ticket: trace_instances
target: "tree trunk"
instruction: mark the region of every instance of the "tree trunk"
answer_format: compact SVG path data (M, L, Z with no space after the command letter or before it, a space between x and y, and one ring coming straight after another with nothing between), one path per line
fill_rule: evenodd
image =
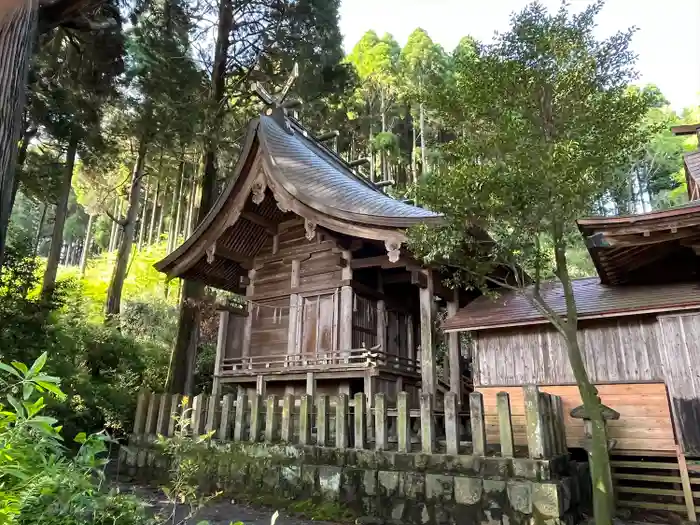
M17 141L21 131L22 121L22 114L25 104L27 78L38 15L38 0L10 0L0 4L0 269L5 249L7 230L11 213L18 152Z
M189 238L192 234L194 227L194 222L197 217L196 211L197 185L197 177L193 174L191 186L190 191L189 206L187 218L185 238Z
M80 273L81 277L84 277L87 263L92 242L92 233L94 220L96 216L94 214L90 214L88 223L80 261Z
M160 181L157 181L155 189L151 212L149 229L148 236L148 244L151 245L153 244L155 230L156 224L156 218L158 210L158 202L160 191Z
M213 122L204 138L201 196L198 221L203 220L213 204L216 187L216 139L221 127L223 117L222 110L226 96L225 86L227 61L230 43L229 34L233 24L233 8L231 0L221 0L220 4L217 37L210 98L213 107L219 108L213 117ZM194 365L196 360L201 312L199 306L204 294L204 285L185 280L181 302L177 339L172 355L169 391L175 393L192 393L194 386Z
M108 253L114 251L116 243L116 239L118 228L118 224L116 221L112 221L109 240L108 249ZM119 200L118 198L114 200L113 215L114 218L118 218L120 213L119 206Z
M45 201L42 205L42 211L35 239L34 246L34 255L37 256L38 254L39 243L40 243L42 236L44 224L46 217L47 209L48 207Z
M427 165L426 147L425 124L425 113L424 104L420 103L419 109L420 113L420 126L421 148L421 172L422 174L426 173L428 168Z
M139 230L138 243L137 250L140 251L142 247L144 239L145 226L147 217L148 205L149 182L147 182L143 198L143 205L141 210L141 214Z
M596 525L611 525L614 512L614 498L610 463L605 425L602 413L602 404L596 388L591 382L586 369L577 335L577 310L566 254L566 243L561 225L554 225L553 234L557 275L563 286L567 313L563 328L558 328L565 340L572 370L582 399L586 414L591 420L593 429L589 457L593 496L594 518Z
M176 188L177 191L176 196L176 211L174 223L174 228L172 238L172 242L170 243L168 251L169 253L175 249L178 244L180 235L182 218L182 203L184 188L186 168L186 161L183 153L183 158L181 158L178 182Z
M18 153L16 165L16 170L13 185L10 207L10 212L14 207L14 205L20 184L21 170L26 159L29 144L31 140L36 134L36 129L26 130L22 133L22 138Z
M156 232L156 243L159 243L162 237L164 230L165 212L167 197L166 199L167 191L167 185L162 194L161 199L162 202L159 208L159 212L157 221Z
M417 184L418 179L417 174L417 165L415 153L417 144L417 135L415 123L412 117L411 119L412 135L411 162L412 180L414 185Z
M43 280L41 295L44 300L49 300L55 288L56 276L61 254L61 250L63 245L63 233L67 212L78 142L77 138L71 137L69 143L67 151L63 177L56 207L54 223L51 244Z
M135 235L136 224L138 217L144 166L147 149L146 137L141 137L136 161L133 168L128 207L123 228L123 237L120 243L111 281L108 290L105 311L105 322L109 324L120 312L121 296Z

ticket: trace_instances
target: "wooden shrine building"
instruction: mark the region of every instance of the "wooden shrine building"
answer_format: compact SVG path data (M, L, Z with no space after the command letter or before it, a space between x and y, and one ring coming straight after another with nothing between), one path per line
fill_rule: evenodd
M270 104L261 116L250 123L239 162L209 214L187 241L155 266L171 278L183 278L242 295L247 306L244 312L222 312L213 391L233 383L265 393L343 392L347 394L385 392L390 400L399 391L437 393L448 390L462 392L464 381L461 370L458 336L449 337L449 361L438 372L433 350L437 343L434 333L436 309L439 302L453 313L458 309L459 293L444 288L435 270L421 266L405 248L406 229L418 223L439 223L441 216L391 197L381 187L355 171L359 163L348 163L308 131L279 104Z

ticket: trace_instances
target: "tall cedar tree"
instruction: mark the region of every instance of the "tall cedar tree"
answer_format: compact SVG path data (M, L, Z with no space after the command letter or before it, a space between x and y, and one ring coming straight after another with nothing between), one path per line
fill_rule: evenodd
M567 345L570 362L593 432L590 451L595 520L598 525L611 525L613 512L613 492L601 402L586 370L577 334L577 312L566 251L571 245L575 219L590 212L599 195L617 183L618 167L638 145L644 143L646 130L640 125L652 102L649 97L626 88L635 77L634 56L629 49L632 30L619 33L601 42L594 37L595 17L603 7L600 1L574 16L563 6L553 15L537 2L512 17L511 30L498 36L494 44L481 48L479 60L456 65L455 89L439 93L433 105L449 125L464 132L445 148L450 160L449 170L429 177L420 195L436 210L445 213L449 224L434 231L421 226L411 233L413 247L428 261L449 260L463 269L462 277L483 286L495 262L508 263L520 278L515 288L552 322ZM566 299L566 316L557 315L542 297L539 284L552 263ZM472 228L477 225L488 230L497 244L475 241ZM524 286L520 264L533 269L534 286ZM542 250L540 240L547 236L553 244L553 258Z
M63 245L63 231L67 214L72 180L77 157L87 158L103 146L100 129L104 105L108 100L116 95L115 82L123 70L123 36L118 22L103 30L87 33L76 38L61 28L55 29L50 39L46 39L36 58L36 64L32 71L32 80L30 84L30 111L36 124L46 133L47 137L65 148L65 163L56 204L53 234L42 287L42 295L47 299L54 289L57 270ZM106 16L113 14L113 8L109 3L101 7Z
M206 123L203 135L201 177L201 200L199 204L197 222L201 222L215 201L218 178L218 141L227 115L231 110L231 102L243 94L250 96L246 81L256 76L258 80L273 82L290 69L294 60L304 64L302 71L307 80L321 70L321 87L341 84L345 69L328 60L337 58L339 62L342 55L340 34L338 28L338 0L307 0L299 2L288 0L251 1L247 0L220 0L218 26ZM169 389L173 392L191 393L193 389L193 377L204 288L200 283L184 281L178 328L178 335L173 353ZM303 88L297 87L297 93L303 93ZM238 13L234 24L233 12ZM318 80L311 85L319 86Z
M103 30L118 24L113 9L109 18L101 18L105 10L103 0L59 0L41 5L38 0L11 0L0 3L0 263L4 255L9 218L17 189L15 178L18 154L17 143L20 138L23 120L22 115L25 103L27 78L34 44L38 36L52 31L59 27L64 27L86 32Z
M134 242L142 193L144 172L149 148L157 141L168 141L183 119L192 119L194 101L200 86L200 76L190 55L189 40L190 20L182 4L176 0L162 3L151 3L148 9L140 13L137 23L130 33L127 42L127 77L135 95L131 101L135 117L132 123L136 154L133 166L127 200L127 209L124 217L113 217L122 229L121 241L118 246L117 258L108 290L105 308L105 321L110 322L120 311L122 291Z

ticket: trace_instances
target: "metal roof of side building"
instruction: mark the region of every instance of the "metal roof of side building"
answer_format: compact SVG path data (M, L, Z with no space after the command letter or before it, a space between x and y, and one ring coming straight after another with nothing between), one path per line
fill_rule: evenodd
M676 311L700 309L700 283L682 283L660 286L612 286L601 284L598 277L572 280L579 320L602 319ZM443 323L444 331L480 331L549 323L544 316L523 293L507 290L496 296L480 296ZM557 314L565 316L566 308L564 293L561 283L557 281L549 281L541 284L541 294L544 300ZM530 287L525 293L532 292Z

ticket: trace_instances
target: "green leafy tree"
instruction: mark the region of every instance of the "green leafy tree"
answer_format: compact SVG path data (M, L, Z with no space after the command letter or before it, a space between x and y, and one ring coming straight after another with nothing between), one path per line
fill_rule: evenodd
M446 57L442 48L433 42L427 33L421 29L416 29L410 36L400 55L400 67L404 83L405 95L409 101L418 106L417 117L415 111L412 112L413 130L413 151L416 147L416 129L415 120L419 123L421 169L424 173L428 169L427 150L426 100L436 84L444 80L446 63ZM411 151L413 183L417 182L417 169L415 163L416 153Z
M440 93L434 105L448 125L463 132L447 146L449 169L429 177L420 195L432 208L445 213L449 224L436 230L420 226L412 234L412 246L429 261L449 260L463 269L462 277L483 286L497 263L509 265L515 280L498 282L523 294L553 325L564 340L587 415L592 421L593 435L590 451L595 520L598 525L612 524L613 492L601 401L587 373L577 335L577 312L567 251L576 235L575 219L590 212L602 194L617 183L618 168L640 144L645 143L647 131L642 122L654 100L647 94L626 89L635 76L633 54L629 48L632 31L620 32L601 42L594 37L595 17L604 5L600 1L572 16L564 5L552 15L537 1L512 17L511 28L479 51L479 60L456 72L459 88ZM540 295L540 283L551 266L563 288L566 301L566 315L558 315ZM495 243L474 232L476 227L487 229ZM533 286L527 287L524 267L532 269ZM543 237L552 243L551 253L543 245Z

